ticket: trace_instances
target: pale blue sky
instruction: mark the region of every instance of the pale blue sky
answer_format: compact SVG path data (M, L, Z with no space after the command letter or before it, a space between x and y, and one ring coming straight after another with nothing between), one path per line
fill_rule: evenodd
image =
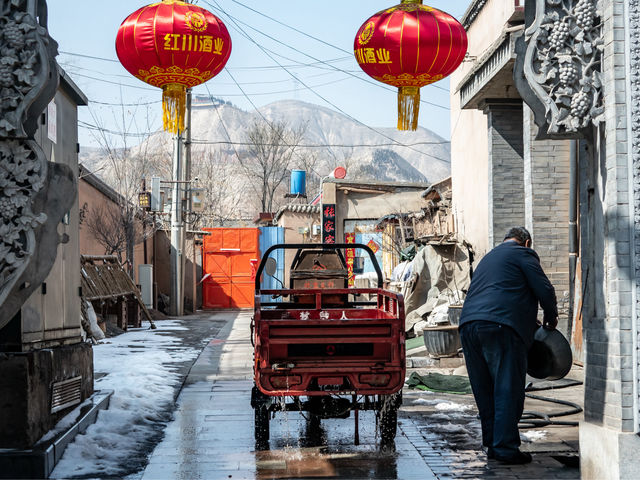
M257 107L279 100L293 98L340 110L362 122L374 127L394 127L396 123L396 93L379 87L360 70L352 53L354 35L363 22L376 12L395 4L396 0L326 0L318 2L247 0L196 0L196 4L208 9L224 21L232 36L233 50L225 71L207 83L210 93L231 102L245 110L253 110L252 102ZM48 0L50 33L58 42L61 51L116 60L114 42L118 27L129 14L151 1L127 0L95 1ZM57 59L92 101L91 111L108 129L121 130L121 123L113 118L122 116L118 108L97 103L118 103L157 102L149 105L151 126L154 130L160 126L161 92L130 76L119 63L102 61L62 53ZM449 139L448 80L422 89L422 99L441 106L422 104L419 124ZM469 0L426 0L425 4L441 9L460 19L469 4ZM127 129L147 129L146 108L127 108L128 115L135 111L135 126ZM97 145L87 129L80 128L81 145ZM287 25L339 48L334 48L305 36L276 22ZM84 108L80 119L93 125L94 121L88 108ZM207 87L201 86L195 89L196 93L207 94ZM270 58L254 42L267 49L277 62ZM342 71L337 71L317 60L328 62Z

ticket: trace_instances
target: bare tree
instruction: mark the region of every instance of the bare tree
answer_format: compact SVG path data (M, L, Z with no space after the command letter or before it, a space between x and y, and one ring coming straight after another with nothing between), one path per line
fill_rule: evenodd
M229 221L244 217L250 213L246 209L251 205L245 201L246 193L242 187L242 180L238 178L235 163L230 163L230 158L220 149L209 149L192 153L193 177L198 177L198 181L193 184L199 189L203 207L198 226L225 226Z
M293 129L284 121L257 120L253 123L246 134L246 139L249 144L247 157L239 159L242 169L253 185L257 193L260 203L261 212L270 212L274 210L274 201L276 194L284 184L292 165L292 161L300 143L306 132L306 125Z
M151 129L148 123L143 130L136 123L136 108L129 110L124 105L112 111L115 122L121 130L116 133L104 127L104 122L91 110L96 127L92 132L95 139L100 146L104 157L103 163L99 168L104 179L120 195L115 209L91 209L87 223L99 242L109 251L120 244L120 237L124 236L124 250L120 247L111 253L124 251L129 273L133 277L134 247L144 238L138 231L145 220L145 212L138 207L138 194L141 189L141 180L150 177L160 167L163 160L148 154L149 140ZM132 137L140 145L132 148L131 143ZM150 121L150 115L147 107L147 115L143 117ZM106 231L107 225L113 228L113 232ZM103 221L105 225L99 225Z
M121 263L124 259L122 253L126 253L128 236L130 234L126 219L122 214L119 204L100 204L91 208L84 223L98 243L104 247L106 255L117 255ZM136 244L144 240L144 235L142 227L142 219L133 224L133 233L134 243Z

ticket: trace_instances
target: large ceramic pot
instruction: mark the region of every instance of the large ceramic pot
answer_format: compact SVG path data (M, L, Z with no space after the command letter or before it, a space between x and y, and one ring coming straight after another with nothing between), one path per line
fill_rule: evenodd
M566 376L570 371L572 364L572 353L570 345L560 331L556 330L549 330L541 327L535 332L534 341L528 355L528 367L527 372L530 376L538 379L557 380Z
M461 347L460 339L457 326L445 325L444 326L428 327L423 329L423 339L428 355L435 357L443 357L455 355Z

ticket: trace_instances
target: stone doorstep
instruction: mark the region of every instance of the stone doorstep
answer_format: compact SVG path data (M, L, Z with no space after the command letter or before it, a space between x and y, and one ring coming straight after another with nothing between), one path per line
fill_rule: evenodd
M74 439L78 433L84 433L91 424L95 423L99 410L107 409L113 392L112 390L95 391L90 398L92 405L87 405L88 409L82 409L79 413L75 423L65 431L52 439L25 450L6 449L0 450L0 479L48 478L63 454L66 448Z

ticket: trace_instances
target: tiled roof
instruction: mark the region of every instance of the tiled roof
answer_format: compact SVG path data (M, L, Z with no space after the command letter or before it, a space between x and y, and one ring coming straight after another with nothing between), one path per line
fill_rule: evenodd
M315 214L319 214L321 210L319 205L301 204L289 204L283 206L275 213L273 222L277 222L280 218L285 212L304 213Z

